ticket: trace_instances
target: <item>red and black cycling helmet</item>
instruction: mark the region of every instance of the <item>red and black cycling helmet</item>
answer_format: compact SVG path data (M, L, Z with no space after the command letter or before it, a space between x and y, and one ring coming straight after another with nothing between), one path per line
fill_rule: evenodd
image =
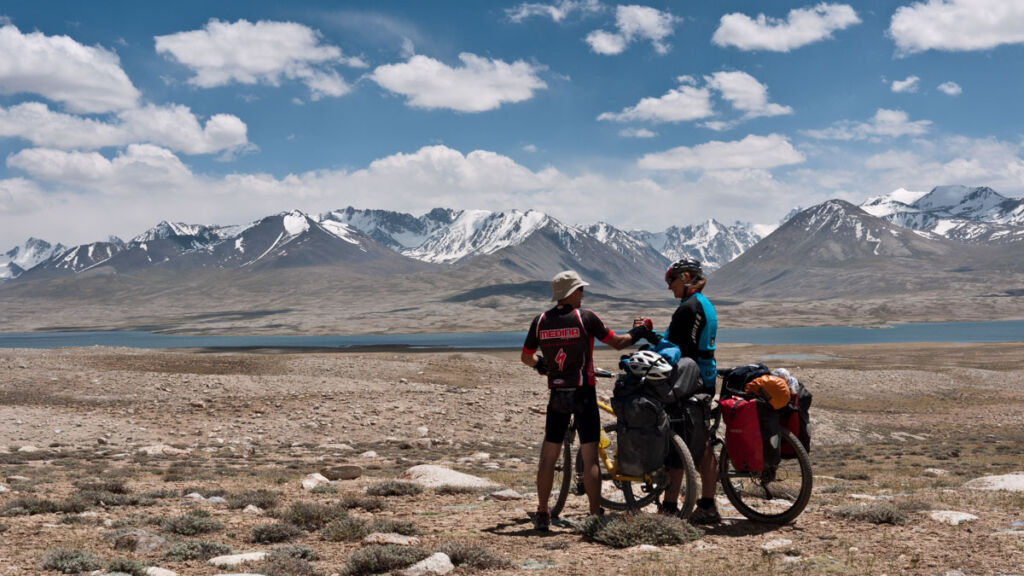
M700 261L688 257L684 257L671 264L666 271L665 276L666 283L670 283L675 279L679 277L684 273L689 272L693 278L702 278L703 274L702 265Z

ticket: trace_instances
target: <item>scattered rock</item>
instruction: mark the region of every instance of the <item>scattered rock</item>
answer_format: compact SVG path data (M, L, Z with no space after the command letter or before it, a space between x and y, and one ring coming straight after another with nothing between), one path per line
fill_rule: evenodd
M147 554L164 551L169 548L169 544L167 540L160 535L141 529L133 529L115 539L114 546L117 549L123 549L132 551L141 554Z
M321 469L319 474L331 481L344 480L350 480L359 478L363 472L363 467L356 465L344 465Z
M6 478L8 482L29 482L30 478L24 476L18 475L7 476Z
M417 433L419 437L424 438L428 436L429 435L429 431L428 427L424 426L421 426L417 428Z
M20 446L17 451L21 453L34 453L39 451L39 448L31 445Z
M794 548L792 539L778 538L763 543L760 547L763 554L781 554L793 556L800 555L799 551Z
M189 450L180 449L164 444L157 444L139 448L138 452L153 456L157 456L161 455L168 456L188 454Z
M208 560L208 564L220 567L234 567L246 562L256 562L264 560L267 554L265 551L252 552L214 557ZM232 575L235 576L242 576L240 575Z
M489 480L452 470L444 466L432 465L418 465L409 469L402 474L402 478L424 486L434 488L442 486L450 486L460 488L500 488L502 487Z
M221 505L227 505L228 503L226 499L220 496L213 496L206 499L206 503Z
M304 478L301 483L304 490L309 491L314 489L320 486L330 484L330 480L321 474L319 473L312 473Z
M263 515L264 511L260 508L252 504L249 504L243 509L243 513L247 514L258 515Z
M438 552L423 560L398 573L404 576L419 576L440 575L449 573L456 568L447 554Z
M9 491L9 488L6 486L2 484L0 484L0 494L4 493Z
M647 552L658 551L659 549L658 547L653 545L647 544L640 544L626 549L627 552Z
M945 470L934 468L928 468L923 471L923 476L934 477L939 477L946 476L950 473Z
M501 501L521 500L525 498L524 496L512 489L506 489L488 494L488 498Z
M145 575L150 576L177 576L176 572L167 569L156 567L150 567L146 569Z
M191 500L199 502L205 501L205 498L200 494L196 492L193 492L183 496L183 499Z
M362 543L367 545L374 544L389 544L401 546L416 546L420 544L420 539L414 536L410 536L394 533L388 533L374 532L363 538Z
M944 511L932 511L929 516L934 520L949 525L956 526L962 523L974 521L979 518L975 515L963 512L943 510Z
M1019 492L1024 492L1024 472L1020 472L1003 475L982 477L971 480L965 483L964 487L979 490L1003 490Z
M378 454L374 451L373 450L369 450L362 453L358 456L365 458L377 458Z

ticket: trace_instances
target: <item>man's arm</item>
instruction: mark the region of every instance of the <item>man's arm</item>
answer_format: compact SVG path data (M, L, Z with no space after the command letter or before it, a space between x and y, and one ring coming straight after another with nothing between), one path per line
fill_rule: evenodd
M521 359L523 363L532 368L535 368L539 360L539 357L536 351L528 351L524 349L521 355Z

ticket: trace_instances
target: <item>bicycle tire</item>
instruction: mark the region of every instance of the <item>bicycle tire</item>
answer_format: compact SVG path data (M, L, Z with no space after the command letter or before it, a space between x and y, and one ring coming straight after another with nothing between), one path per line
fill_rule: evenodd
M650 475L651 480L643 485L633 482L613 479L601 464L602 486L605 480L611 481L616 490L610 492L622 494L621 500L609 498L603 490L600 499L602 506L615 511L639 511L651 504L657 504L668 485L667 469L664 468ZM669 442L669 449L674 451L683 463L684 476L680 492L679 516L686 518L695 507L697 495L697 473L691 454L682 438L674 432ZM612 442L609 448L614 451L615 442L614 425L607 425L604 430ZM577 469L580 473L581 460L577 454L578 462Z
M759 475L737 472L733 468L724 445L719 455L719 479L725 495L736 510L745 517L753 521L771 524L787 524L802 513L809 501L813 487L813 477L809 455L796 437L789 430L781 430L780 441L789 445L796 456L781 461L775 472L767 482L764 474ZM796 479L800 479L798 489L792 490Z
M576 434L574 423L570 423L558 460L556 461L551 494L549 498L549 509L552 518L558 517L564 507L568 497L573 477L572 446Z

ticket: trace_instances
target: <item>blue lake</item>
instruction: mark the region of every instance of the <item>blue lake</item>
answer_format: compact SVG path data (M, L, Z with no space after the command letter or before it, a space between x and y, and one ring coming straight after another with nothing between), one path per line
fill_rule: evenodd
M158 334L133 331L95 331L80 332L0 333L0 348L52 348L98 346L114 346L140 348L343 348L377 346L405 346L421 348L520 348L526 332L416 334L275 336L187 335ZM1004 342L1024 342L1024 320L994 322L956 322L896 324L873 328L841 326L741 329L720 329L718 336L718 344L745 343L760 345L838 345L884 343L956 342L967 343Z

